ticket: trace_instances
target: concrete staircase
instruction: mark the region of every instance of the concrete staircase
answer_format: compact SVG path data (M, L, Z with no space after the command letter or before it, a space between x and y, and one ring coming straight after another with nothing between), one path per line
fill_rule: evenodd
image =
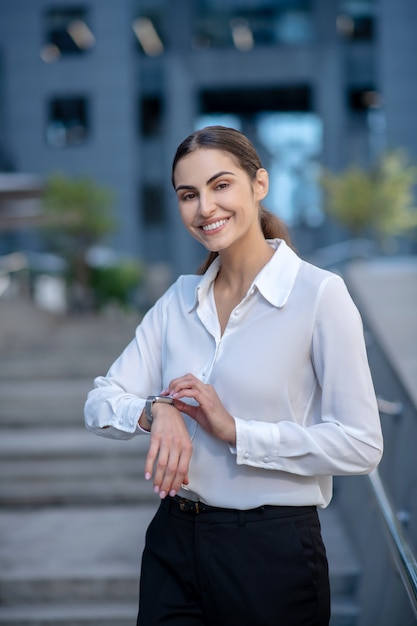
M0 302L0 399L0 626L135 626L141 551L147 526L158 504L158 499L142 476L147 443L146 436L122 442L96 437L84 429L82 412L86 394L95 375L105 372L112 361L132 337L138 318L114 313L100 318L58 319L39 312L26 303ZM320 514L330 562L333 599L332 626L354 626L358 612L355 595L360 573L359 563L339 515L336 502Z

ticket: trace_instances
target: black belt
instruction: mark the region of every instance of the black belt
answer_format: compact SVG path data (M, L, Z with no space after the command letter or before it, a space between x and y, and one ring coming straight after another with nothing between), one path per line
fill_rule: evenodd
M171 511L178 514L187 514L192 516L199 515L207 515L214 516L215 514L226 521L231 521L235 520L240 523L248 521L257 521L263 519L271 519L303 515L316 512L316 506L281 506L265 505L253 509L243 510L211 506L200 501L194 501L177 495L164 500L169 503Z

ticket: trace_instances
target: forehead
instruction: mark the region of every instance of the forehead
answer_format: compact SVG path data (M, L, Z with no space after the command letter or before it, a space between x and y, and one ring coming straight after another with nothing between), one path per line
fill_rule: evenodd
M196 184L202 181L206 182L212 176L218 172L223 171L229 171L234 173L243 172L234 156L226 151L210 148L199 148L181 159L176 166L174 174L174 180L176 185L183 184Z

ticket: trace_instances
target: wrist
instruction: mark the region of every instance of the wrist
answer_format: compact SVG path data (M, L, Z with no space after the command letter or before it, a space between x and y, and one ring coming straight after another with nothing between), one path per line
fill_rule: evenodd
M174 399L170 396L148 396L147 400L146 400L144 412L149 425L150 427L154 419L158 411L157 406L162 404L174 406Z

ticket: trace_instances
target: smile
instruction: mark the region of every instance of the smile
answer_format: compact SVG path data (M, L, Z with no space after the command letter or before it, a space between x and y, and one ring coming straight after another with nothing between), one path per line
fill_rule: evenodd
M222 219L224 220L219 220L210 224L204 225L202 226L202 230L205 231L205 232L214 230L219 228L225 224L227 223L228 219Z

